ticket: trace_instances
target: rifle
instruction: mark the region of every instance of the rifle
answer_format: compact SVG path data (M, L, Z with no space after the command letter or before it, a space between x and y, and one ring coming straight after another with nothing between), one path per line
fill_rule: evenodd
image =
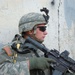
M30 43L27 45L29 48L33 48L32 47L30 44L31 44L35 47L39 49L45 53L45 57L54 59L56 62L55 64L51 64L51 68L52 67L54 71L53 71L52 75L61 75L67 72L73 73L74 71L75 73L75 61L71 58L69 57L69 53L66 49L64 52L61 53L60 54L58 50L54 49L55 50L50 50L48 49L44 46L38 42L29 37L28 37L25 42L26 42ZM26 44L24 45L25 47L26 45ZM34 50L35 50L35 49L34 48Z

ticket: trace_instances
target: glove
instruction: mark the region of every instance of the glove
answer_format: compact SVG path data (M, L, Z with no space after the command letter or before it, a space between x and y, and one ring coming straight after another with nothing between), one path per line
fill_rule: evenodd
M50 67L50 63L54 63L56 62L52 59L43 57L33 57L29 59L30 63L30 70L35 69L40 69L44 70Z
M75 73L66 73L63 75L75 75Z

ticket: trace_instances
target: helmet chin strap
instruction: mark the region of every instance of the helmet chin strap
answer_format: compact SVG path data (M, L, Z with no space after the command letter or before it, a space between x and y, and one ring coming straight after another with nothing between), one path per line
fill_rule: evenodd
M36 30L34 30L33 35L37 34L36 33Z

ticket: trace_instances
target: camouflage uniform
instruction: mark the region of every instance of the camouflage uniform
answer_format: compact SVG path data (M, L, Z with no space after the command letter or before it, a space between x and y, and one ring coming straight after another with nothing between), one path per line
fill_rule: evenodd
M25 57L24 60L20 61L19 60L17 61L15 60L16 58L15 55L13 54L14 51L12 51L12 55L10 57L5 50L2 49L0 52L0 75L31 75L29 74L29 68L28 67L27 61L25 61ZM21 58L21 59L23 59ZM21 57L21 56L20 56Z
M19 61L17 60L21 61L23 58L28 59L31 57L39 57L37 56L42 57L44 57L44 53L38 49L36 47L36 53L32 50L31 50L28 48L24 49L22 46L18 49L17 49L19 52L24 51L24 54L20 53L17 53L18 58L17 56L16 61ZM43 74L48 75L50 75L50 71L51 70L47 69L44 71L43 71L39 69L34 70L36 69L32 70L30 70L30 75L42 75L40 74L45 75ZM18 40L14 40L18 42L15 44L17 48L18 43L19 44L21 44L19 45L24 44L23 39L24 41L26 40L22 38ZM21 57L20 58L20 56L21 56ZM42 73L39 73L40 72Z

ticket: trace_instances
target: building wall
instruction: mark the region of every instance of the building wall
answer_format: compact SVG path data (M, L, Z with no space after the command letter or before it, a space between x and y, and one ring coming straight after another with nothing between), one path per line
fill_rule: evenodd
M74 51L75 47L74 45L75 43L75 21L74 23L75 19L75 4L74 6L75 0L0 0L0 47L2 47L2 45L6 44L10 42L11 42L12 39L17 32L18 34L18 24L21 17L25 14L31 12L39 12L40 14L40 9L44 7L47 7L48 8L50 12L49 11L50 19L48 25L48 29L47 27L48 34L46 38L45 37L45 42L44 42L49 49L56 49L60 51L61 52L65 50L68 50L70 52L70 56L75 59L75 49Z

